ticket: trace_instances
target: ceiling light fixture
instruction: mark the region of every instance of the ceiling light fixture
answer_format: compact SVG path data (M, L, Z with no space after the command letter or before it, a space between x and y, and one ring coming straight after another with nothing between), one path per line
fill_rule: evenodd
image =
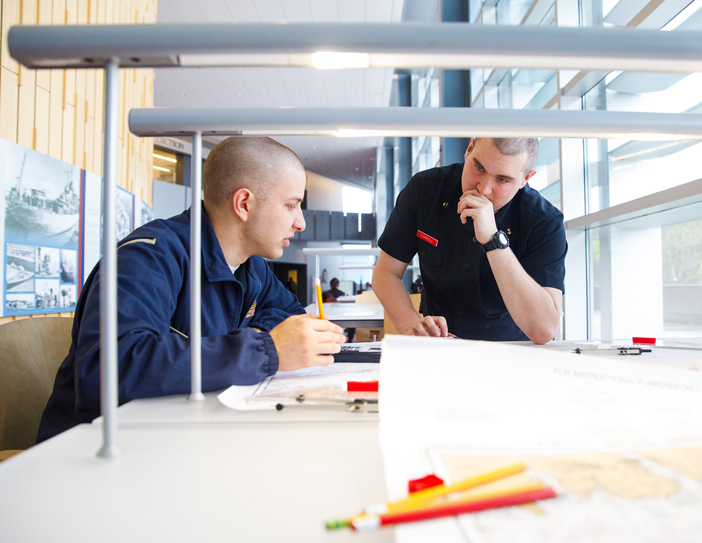
M312 66L314 53L333 54L330 68L343 67L339 55L350 55L358 65L371 67L467 69L477 67L495 68L617 70L676 73L702 72L702 32L691 30L684 32L662 32L653 29L552 27L477 25L444 22L440 23L251 23L140 25L14 26L8 33L8 46L11 56L29 68L103 68L111 58L122 68L180 66ZM354 53L324 53L331 50Z
M158 154L154 153L151 155L155 158L156 158L168 161L168 162L177 163L177 159Z
M312 56L312 66L318 69L336 69L359 68L368 68L370 64L370 57L368 53L331 52L315 52Z
M154 169L165 172L170 173L171 171L169 169L157 166L154 165L153 168Z
M590 138L636 140L702 140L702 115L691 113L653 113L587 110L522 110L467 108L429 108L386 107L382 108L190 108L178 109L164 108L132 109L129 115L129 129L136 135L142 137L165 137L199 132L206 136L249 135L277 136L282 135L334 136L347 138L436 136L441 137L513 137Z

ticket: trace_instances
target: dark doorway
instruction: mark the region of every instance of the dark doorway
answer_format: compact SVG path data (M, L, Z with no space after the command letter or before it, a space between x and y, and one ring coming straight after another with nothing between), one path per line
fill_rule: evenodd
M268 261L268 264L274 274L286 288L295 294L303 307L307 305L307 277L306 272L307 266L299 264L292 264Z

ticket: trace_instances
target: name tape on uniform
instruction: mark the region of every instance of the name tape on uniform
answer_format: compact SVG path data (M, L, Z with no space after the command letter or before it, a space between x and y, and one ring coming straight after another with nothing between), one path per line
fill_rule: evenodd
M419 230L417 230L417 237L429 243L435 247L437 247L438 243L438 240Z

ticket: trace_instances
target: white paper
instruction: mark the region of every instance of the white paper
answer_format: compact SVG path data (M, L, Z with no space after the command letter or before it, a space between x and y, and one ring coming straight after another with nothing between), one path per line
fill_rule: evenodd
M267 410L274 409L277 404L294 404L296 395L302 394L309 398L347 398L346 385L347 381L377 381L379 376L378 363L335 363L330 366L319 366L286 372L278 372L258 385L248 386L232 386L220 394L218 398L222 404L230 408L240 410Z
M434 522L439 530L453 529L469 541L618 541L660 541L662 520L651 511L660 510L671 517L666 528L674 531L676 541L694 540L702 529L702 515L691 515L693 506L702 511L702 478L688 477L638 453L644 451L702 447L702 374L636 362L639 357L614 357L586 356L535 348L483 342L455 341L428 338L386 337L383 341L383 360L380 366L383 394L380 404L381 438L389 497L396 500L405 496L407 480L442 469L439 451L453 450L464 456L526 458L540 455L599 454L606 452L628 460L652 477L659 477L675 491L667 497L628 499L598 487L583 498L561 483L562 496L541 506L547 514L538 516L522 508L487 512ZM404 526L396 530L396 541L444 540L447 536L428 537L425 527ZM630 523L641 528L617 530L616 526ZM558 487L557 476L548 481Z

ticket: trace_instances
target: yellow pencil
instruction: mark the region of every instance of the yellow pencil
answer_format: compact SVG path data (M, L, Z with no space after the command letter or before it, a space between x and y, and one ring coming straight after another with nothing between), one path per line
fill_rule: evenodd
M526 468L524 464L518 463L470 478L458 482L448 486L441 485L416 492L404 499L396 502L384 504L378 504L371 506L365 510L365 514L385 514L415 507L419 504L444 496L457 492L465 491L515 474L523 472Z
M322 297L322 293L321 284L319 278L314 277L314 283L316 291L317 300L319 315L319 319L324 319L323 302Z

